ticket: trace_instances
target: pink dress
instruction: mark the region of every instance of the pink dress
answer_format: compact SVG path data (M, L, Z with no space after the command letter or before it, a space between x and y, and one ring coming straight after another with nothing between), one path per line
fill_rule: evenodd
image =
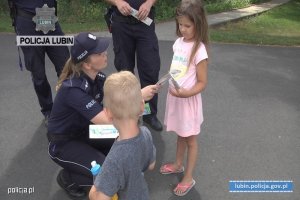
M166 108L164 122L167 131L172 131L176 132L179 136L183 137L187 137L193 135L198 135L200 132L200 127L203 121L203 117L202 104L201 94L186 98L180 98L172 96L168 91L166 103ZM187 66L194 42L184 42L182 37L176 40L173 46L173 56L170 71L173 75L179 86L183 88L188 89L194 86L197 80L196 71L196 65L201 61L208 58L207 52L204 44L202 43L197 51L195 56L192 60L190 66ZM169 87L174 87L171 81L169 81Z

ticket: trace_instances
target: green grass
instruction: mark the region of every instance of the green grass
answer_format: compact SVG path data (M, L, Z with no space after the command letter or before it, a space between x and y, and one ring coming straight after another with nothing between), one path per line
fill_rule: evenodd
M275 8L258 16L249 18L236 22L232 22L217 28L210 28L210 38L212 42L241 43L268 45L277 45L300 46L300 0L291 0L289 3ZM65 33L76 33L82 31L100 31L107 30L107 28L103 18L103 14L107 5L102 3L97 3L93 0L59 0L60 5L58 10L60 23ZM260 3L270 0L207 0L205 6L208 13L213 13L217 11L231 10L233 8L239 8L247 6L251 3ZM179 0L166 0L157 2L156 11L157 21L162 21L173 18L174 10ZM0 32L14 32L11 24L11 20L6 12L0 12Z
M279 45L296 46L300 46L300 0L293 0L285 4L275 8L260 15L256 17L253 17L236 22L230 22L223 26L216 28L210 28L210 37L211 41L217 42L240 43L258 44L265 45Z
M100 31L106 29L106 25L103 16L106 11L107 4L103 2L97 2L90 0L58 0L58 17L63 30L66 33L74 33L84 31Z
M58 17L61 25L65 33L74 33L84 31L102 31L107 29L103 16L105 8L109 5L103 1L95 0L58 0ZM205 8L208 13L212 13L230 10L243 7L248 6L252 3L259 3L271 0L205 0ZM156 22L166 21L167 20L174 19L175 9L181 0L160 0L155 3L156 11ZM8 15L8 8L7 1L0 0L0 32L13 32L13 27L10 26L11 21Z
M255 3L256 4L266 2L271 0L207 0L205 6L206 11L211 14L213 13L217 13L227 11L229 10L243 8Z
M89 22L85 22L69 23L66 22L61 24L62 29L66 34L75 33L82 31L97 32L105 30L107 30L106 24L102 23Z
M76 33L82 31L92 31L90 32L97 31L106 30L107 28L105 23L100 21L96 22L92 21L83 21L79 22L68 22L60 23L61 26L64 32L68 34L71 33ZM14 33L14 29L11 25L11 18L6 15L0 15L0 32L9 33Z
M11 25L11 18L9 16L2 13L0 13L0 32L7 32L11 33L15 31L14 30L12 26Z

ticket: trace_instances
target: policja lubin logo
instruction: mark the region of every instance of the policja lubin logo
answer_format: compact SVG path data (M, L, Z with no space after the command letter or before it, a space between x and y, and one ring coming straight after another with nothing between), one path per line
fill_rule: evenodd
M74 44L74 36L58 36L40 35L34 36L26 35L28 36L22 35L18 35L16 39L17 45L18 46L73 46ZM46 34L50 31L54 31L55 29L55 25L58 20L58 19L55 14L55 8L49 8L47 4L44 4L42 8L36 8L36 14L32 19L36 24L36 31L41 31L45 34Z

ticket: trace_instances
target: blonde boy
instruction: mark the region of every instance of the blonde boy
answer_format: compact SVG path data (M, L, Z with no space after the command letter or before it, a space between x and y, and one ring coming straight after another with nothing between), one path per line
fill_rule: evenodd
M149 195L148 188L142 173L148 169L153 169L155 164L156 150L153 144L151 133L146 127L138 127L138 120L144 109L144 103L142 97L140 84L136 77L131 72L125 71L121 72L112 74L106 79L104 86L104 105L107 116L111 119L113 124L119 130L119 136L113 145L103 164L101 171L96 178L94 185L91 189L89 196L91 200L109 200L117 192L120 200L149 200Z

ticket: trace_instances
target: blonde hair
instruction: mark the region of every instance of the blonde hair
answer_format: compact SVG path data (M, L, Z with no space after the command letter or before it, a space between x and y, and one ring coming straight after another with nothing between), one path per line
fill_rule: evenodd
M183 0L180 4L176 9L176 33L178 37L182 37L182 35L179 29L179 27L178 18L184 16L188 18L191 22L193 22L195 29L195 40L189 60L189 65L190 65L199 47L201 42L205 45L206 49L208 50L209 41L208 26L206 15L203 5L201 0Z
M131 72L127 71L122 71L117 73L111 74L106 80L104 84L104 107L108 108L113 114L114 118L121 119L137 119L141 113L141 109L142 97L141 88L140 84L138 80Z
M70 57L65 64L63 69L59 77L56 87L56 91L58 91L61 86L63 81L71 77L78 77L80 76L82 72L82 68L83 62L87 62L89 59L89 57L85 59L85 60L78 63L74 63L71 57Z

